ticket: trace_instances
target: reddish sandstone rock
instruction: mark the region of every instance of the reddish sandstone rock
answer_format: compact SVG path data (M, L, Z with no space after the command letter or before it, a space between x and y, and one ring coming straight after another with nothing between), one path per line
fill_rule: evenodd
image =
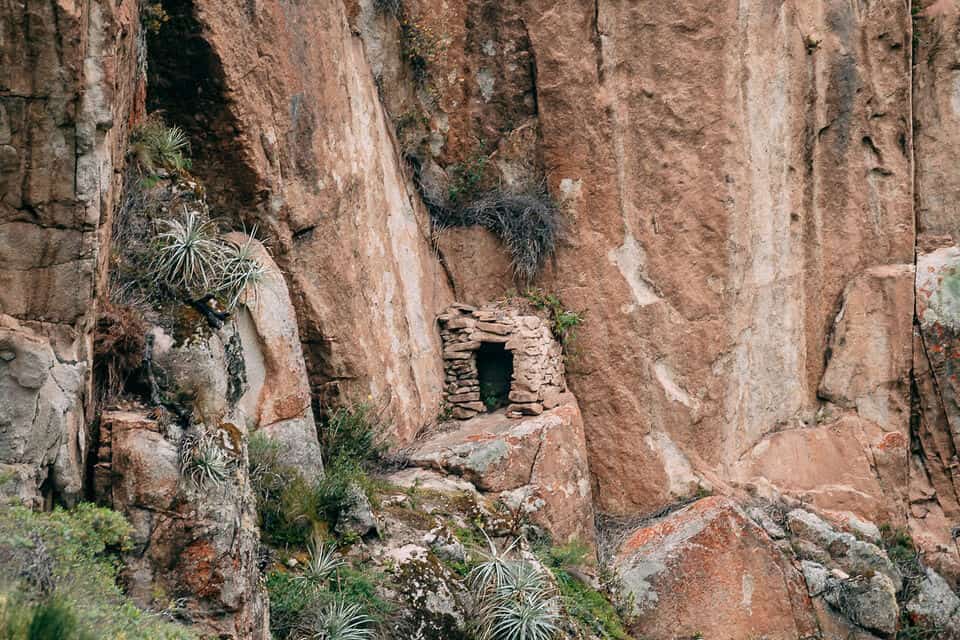
M169 119L189 132L195 158L193 170L202 178L212 207L226 217L256 223L275 240L272 249L296 303L300 334L314 391L333 403L374 397L395 426L394 440L404 443L438 414L441 402L442 374L439 339L432 319L453 300L443 268L431 249L425 209L415 198L394 149L391 124L386 120L360 40L351 33L344 2L289 4L273 0L251 4L196 0L166 7L172 18L150 42L157 91L153 97ZM183 75L192 78L186 96L178 93ZM196 42L196 47L183 48L183 41Z
M268 270L263 281L245 295L245 305L237 311L236 325L241 339L247 389L238 404L249 432L260 430L281 444L283 462L299 469L307 477L321 475L323 468L313 411L310 385L301 347L296 314L280 269L260 243L243 234L232 233L226 239L241 245L252 241L254 258Z
M261 640L269 637L265 593L261 585L257 559L259 541L254 504L244 458L231 461L223 486L194 487L181 473L177 437L180 429L171 426L168 436L158 422L139 412L108 411L103 413L101 430L111 434L109 457L98 462L99 470L111 479L100 499L125 515L134 527L132 549L125 554L122 575L132 598L143 607L165 607L164 597L180 597L197 630L220 638Z
M676 494L667 457L648 438L661 432L697 473L729 469L767 433L814 419L830 343L829 334L844 290L861 291L868 270L913 263L914 230L910 127L910 17L906 5L889 0L860 5L744 2L710 3L682 0L659 3L500 2L489 13L458 3L412 0L403 4L413 20L441 38L443 54L429 61L426 80L431 98L420 103L400 63L389 63L397 41L394 21L362 14L357 21L395 119L423 107L428 120L417 160L434 174L455 175L479 155L487 160L486 185L493 187L546 176L552 195L563 204L566 234L536 285L558 294L570 308L587 312L568 382L581 403L599 507L606 512L628 513L657 509ZM908 379L912 304L900 278L880 328L864 327L848 332L857 351L890 366L875 370L885 383L871 388L869 360L856 365L852 402L878 408L906 431L902 381ZM442 247L456 291L497 297L518 286L507 276L495 287L497 252L487 241L451 241ZM509 154L529 132L528 165L521 167ZM844 353L827 383L838 386Z
M535 417L519 419L506 417L502 412L479 416L458 424L456 430L437 434L413 451L409 459L415 465L436 469L461 476L483 491L497 493L507 506L528 514L533 522L544 527L560 543L574 538L592 544L594 539L592 499L580 415L575 399L567 393L560 406Z
M635 636L657 640L671 640L700 633L706 638L723 638L727 640L750 640L761 637L771 640L794 640L814 635L817 628L803 579L762 530L750 520L733 502L721 497L709 497L635 531L619 546L614 561L616 570L628 592L636 598L637 619L630 629Z
M841 522L846 514L854 514L859 518L877 523L906 523L905 505L909 441L901 431L886 432L877 425L852 414L848 414L816 427L791 429L768 435L739 462L741 481L773 485L779 492L799 499L833 515Z

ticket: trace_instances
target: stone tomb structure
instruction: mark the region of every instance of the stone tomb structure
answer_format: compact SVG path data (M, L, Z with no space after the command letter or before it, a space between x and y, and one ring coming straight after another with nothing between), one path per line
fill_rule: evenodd
M478 308L456 303L438 317L442 339L445 376L444 397L455 418L465 420L485 412L492 412L505 407L508 416L538 415L557 406L566 388L562 350L544 319L505 304Z

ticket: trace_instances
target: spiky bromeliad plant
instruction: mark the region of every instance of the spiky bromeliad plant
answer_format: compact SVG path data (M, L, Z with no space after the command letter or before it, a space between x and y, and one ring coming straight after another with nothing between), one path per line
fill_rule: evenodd
M160 231L156 237L157 250L153 265L155 281L194 298L219 289L222 284L220 274L224 257L224 247L218 239L216 225L212 220L206 220L199 212L185 209L182 219L160 220L158 224Z
M229 460L226 453L219 445L213 435L205 433L199 436L185 438L181 448L181 470L183 475L188 478L197 489L213 486L220 487L225 483L228 474Z
M324 589L330 580L345 564L337 552L335 545L315 543L310 547L310 558L302 575L297 577L296 580L316 589Z
M263 282L268 272L267 267L255 259L254 230L248 236L247 240L241 244L230 242L226 244L223 254L222 269L220 275L219 292L225 298L228 309L233 309L243 302L249 302L249 296L256 297L259 285Z
M561 618L559 599L546 573L534 563L521 559L513 559L508 557L518 543L514 541L504 552L498 552L492 542L488 541L492 550L486 560L478 565L469 576L469 581L479 604L479 636L485 640L550 640L558 635Z
M341 598L337 598L308 617L303 630L303 637L312 640L370 640L374 639L373 621L362 609L358 604L350 604Z
M191 164L188 155L190 149L189 138L183 130L176 126L166 127L160 122L152 120L140 127L134 134L133 150L142 166L150 173L154 173L159 166L170 171L183 171L189 169Z

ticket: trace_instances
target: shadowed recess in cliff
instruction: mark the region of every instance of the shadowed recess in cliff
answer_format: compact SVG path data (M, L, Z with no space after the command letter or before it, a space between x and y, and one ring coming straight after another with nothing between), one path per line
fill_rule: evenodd
M167 122L180 126L189 134L196 175L203 180L211 207L220 215L227 214L236 221L243 220L242 210L251 208L267 194L257 189L257 175L243 157L242 147L237 138L239 128L225 96L225 79L220 60L204 37L202 25L198 21L192 0L164 0L161 5L168 19L146 34L149 58L147 103L149 111L160 111Z

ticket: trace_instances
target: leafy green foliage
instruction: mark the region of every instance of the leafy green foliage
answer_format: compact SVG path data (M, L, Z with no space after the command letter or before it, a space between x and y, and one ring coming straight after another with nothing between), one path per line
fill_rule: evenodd
M322 478L306 479L297 470L281 464L281 447L258 433L250 439L249 450L252 483L257 496L262 535L267 543L283 546L289 545L305 547L310 540L314 529L324 523L329 531L334 528L341 514L352 502L351 492L355 486L368 491L371 485L367 471L383 452L377 438L383 429L370 406L362 404L335 410L322 423L319 435L325 470Z
M320 431L320 442L325 464L333 464L339 461L365 465L376 460L383 451L377 440L384 430L372 407L367 404L358 404L353 406L338 408L328 416Z
M883 524L880 529L882 544L890 560L897 568L903 579L903 586L898 595L898 601L905 602L909 600L916 594L921 582L927 577L921 562L920 553L908 532L900 528L894 528L887 524Z
M315 602L317 596L292 574L285 571L273 570L267 575L266 586L269 594L270 612L270 626L273 637L279 640L285 640L297 629L303 611Z
M555 546L546 545L536 549L536 554L552 574L559 590L565 613L587 634L592 634L604 639L630 640L621 616L616 607L606 595L579 580L574 574L574 568L595 562L591 550L588 546L578 541L574 541L565 545Z
M248 451L251 483L256 496L261 534L264 541L271 545L305 547L310 540L317 517L317 506L314 486L295 469L281 464L282 446L259 432L252 435L248 443Z
M272 635L279 640L295 637L300 638L304 632L310 638L326 627L316 615L336 602L352 605L366 622L360 627L366 629L380 621L384 620L391 610L390 606L376 595L375 581L383 579L344 562L338 566L325 583L307 579L302 575L283 570L274 570L269 573L266 581L270 602L270 618Z
M0 636L6 640L93 640L94 636L79 626L71 606L60 599L53 598L34 604L19 597L15 594L0 595Z
M499 386L488 382L482 382L480 385L480 399L486 407L488 411L492 411L505 404L503 395L500 390Z
M195 637L182 627L164 622L157 617L137 609L123 594L116 581L117 559L113 552L129 545L130 526L120 514L88 504L81 504L73 510L56 509L48 513L38 513L17 505L0 505L0 582L6 586L0 594L0 635L7 640L84 640L98 638L121 640L185 640Z
M566 307L557 295L548 293L538 289L527 290L524 296L534 307L547 312L551 322L551 329L554 335L560 342L568 353L574 353L577 330L584 322L583 314L566 308Z
M465 163L455 164L448 171L451 181L448 191L448 198L452 207L464 205L479 195L479 190L481 185L488 160L487 156L480 151L468 159Z

